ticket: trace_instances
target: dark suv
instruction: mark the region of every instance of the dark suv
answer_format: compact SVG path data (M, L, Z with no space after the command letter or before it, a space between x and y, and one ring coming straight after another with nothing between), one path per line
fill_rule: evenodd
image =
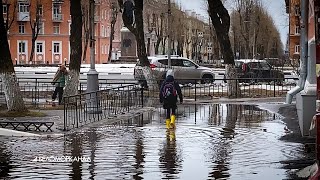
M278 83L278 84L282 84L284 80L284 74L281 70L273 69L272 67L267 61L263 60L235 60L235 67L237 72L238 78L240 78L240 82L246 82L250 83L259 82L269 82L274 81ZM243 78L245 79L241 79L241 78Z

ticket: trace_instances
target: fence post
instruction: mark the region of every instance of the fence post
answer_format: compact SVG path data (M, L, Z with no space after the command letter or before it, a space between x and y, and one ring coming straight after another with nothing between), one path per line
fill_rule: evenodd
M274 97L276 97L276 90L275 85L276 87L276 82L274 82Z
M197 80L195 80L195 101L197 101Z
M64 98L64 131L66 131L67 115L66 104L66 97L62 97Z
M238 98L238 90L237 92L238 88L238 79L234 80L236 81L236 98ZM240 87L239 86L240 95L241 93Z
M143 87L139 90L141 90L141 106L144 107L144 102L143 93L144 95L143 91Z

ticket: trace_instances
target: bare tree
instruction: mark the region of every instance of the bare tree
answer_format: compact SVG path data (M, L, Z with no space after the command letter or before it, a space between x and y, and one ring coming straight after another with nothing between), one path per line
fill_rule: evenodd
M120 7L124 7L124 11L122 15L123 23L124 21L124 26L128 28L135 36L137 43L137 52L143 71L149 90L159 90L159 88L150 67L150 63L147 58L145 42L144 33L143 12L143 1L141 0L134 0L134 7L130 7L133 5L128 4L127 6L123 5L121 0L118 0L119 4ZM124 3L129 3L133 1L128 0ZM133 15L135 21L133 26Z
M81 5L82 10L83 24L83 42L84 46L83 50L82 61L85 62L87 55L87 51L89 44L90 33L89 30L90 23L89 14L89 2L91 2L87 0L83 0L81 1L82 7Z
M34 6L31 4L30 8L34 7L35 9L35 11L30 10L30 20L29 22L31 30L31 50L29 58L29 62L33 62L36 63L33 61L34 57L35 47L35 43L37 39L40 32L41 28L43 28L42 23L42 5L40 1L41 0L37 0L35 6ZM31 12L35 12L34 17L33 16Z
M160 13L159 15L156 15L155 25L156 27L155 32L157 39L155 47L155 54L159 54L159 50L160 44L164 38L165 36L165 28L164 24L165 22L164 17L164 13Z
M70 45L71 51L70 55L69 74L67 80L65 91L65 96L67 96L76 95L78 92L79 76L81 64L82 48L82 26L83 28L82 15L81 2L78 0L71 0L70 3L71 24Z
M1 53L0 60L0 78L1 78L5 95L7 106L8 111L14 111L25 112L28 110L27 109L24 103L17 79L12 61L9 45L8 43L7 30L5 26L3 14L3 3L4 2L0 1L0 55Z
M114 37L115 29L115 25L117 20L118 10L117 4L114 2L112 2L111 9L112 16L111 19L111 30L110 35L109 48L108 59L108 63L112 62L111 61L112 45L114 44L112 44Z
M229 36L230 22L230 18L229 14L227 10L222 3L221 0L208 0L209 9L208 11L217 36L223 56L224 62L226 65L226 79L227 77L229 96L232 97L237 97L238 93L240 93L239 87L236 80L237 76L234 65L234 57L232 49L230 42Z
M9 30L10 29L12 25L15 20L16 16L17 2L17 0L10 1L11 0L7 0L3 1L3 2L5 6L6 4L7 14L6 12L5 23L5 28L6 28L8 32ZM12 9L13 11L11 14L10 10ZM9 7L11 6L13 5L13 8L11 8ZM13 3L9 3L9 1L12 2Z
M255 58L260 59L277 56L281 57L283 53L281 49L283 48L282 45L279 32L276 27L271 17L263 6L260 0L251 1L249 0L235 0L235 10L233 10L231 14L233 35L234 43L233 41L233 46L240 54L240 58Z

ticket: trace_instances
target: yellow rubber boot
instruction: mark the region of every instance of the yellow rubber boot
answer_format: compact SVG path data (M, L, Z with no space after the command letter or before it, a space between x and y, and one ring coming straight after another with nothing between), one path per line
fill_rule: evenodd
M170 119L166 119L166 128L169 129L170 127Z
M171 115L171 120L170 124L171 128L175 128L175 124L176 116L175 115Z

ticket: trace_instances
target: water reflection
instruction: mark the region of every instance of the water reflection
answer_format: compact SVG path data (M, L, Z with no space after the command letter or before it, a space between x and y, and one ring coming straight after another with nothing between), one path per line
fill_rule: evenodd
M96 145L97 140L98 142L98 137L95 129L91 129L93 130L89 131L88 135L89 137L88 142L89 140L90 154L90 160L91 160L89 164L89 167L90 179L93 180L95 179L95 174L96 176L95 170L96 164L95 166L95 161Z
M135 169L135 174L133 176L134 179L137 180L144 179L141 176L143 173L144 164L142 163L146 162L144 160L145 156L144 151L143 138L140 130L136 132L136 137L135 152L134 159L135 157L135 164L133 165ZM141 126L140 122L139 124L138 122L138 126ZM141 120L138 121L141 122Z
M11 153L7 151L6 144L5 144L1 142L0 151L0 179L7 179L9 176L10 169L12 169L12 165L10 163Z
M164 176L163 179L177 179L177 174L179 173L181 165L181 158L177 152L176 141L176 136L175 131L174 129L170 129L166 131L166 138L164 143L163 144L163 148L160 149L159 156L160 168Z
M228 104L199 104L195 105L179 105L175 130L165 130L165 113L160 106L151 116L146 114L142 117L133 117L130 121L125 120L121 124L113 126L101 124L95 127L87 128L76 133L57 138L23 139L7 140L0 136L0 178L43 179L49 178L64 179L184 179L240 179L259 179L255 174L263 175L269 179L286 179L286 170L280 167L278 161L299 157L301 144L285 143L278 140L283 130L283 124L273 120L281 117L260 109L256 106L243 105L239 104L232 105ZM90 157L91 162L43 163L31 163L25 160L27 156L32 158L38 155L47 156L53 155L57 156ZM260 129L269 129L266 132Z
M84 134L76 133L74 134L72 134L69 138L68 136L68 141L71 141L69 145L71 157L81 157L83 156L82 149L82 145L84 138ZM71 179L82 179L82 162L80 161L72 161L70 165L72 170L70 174L69 175Z

